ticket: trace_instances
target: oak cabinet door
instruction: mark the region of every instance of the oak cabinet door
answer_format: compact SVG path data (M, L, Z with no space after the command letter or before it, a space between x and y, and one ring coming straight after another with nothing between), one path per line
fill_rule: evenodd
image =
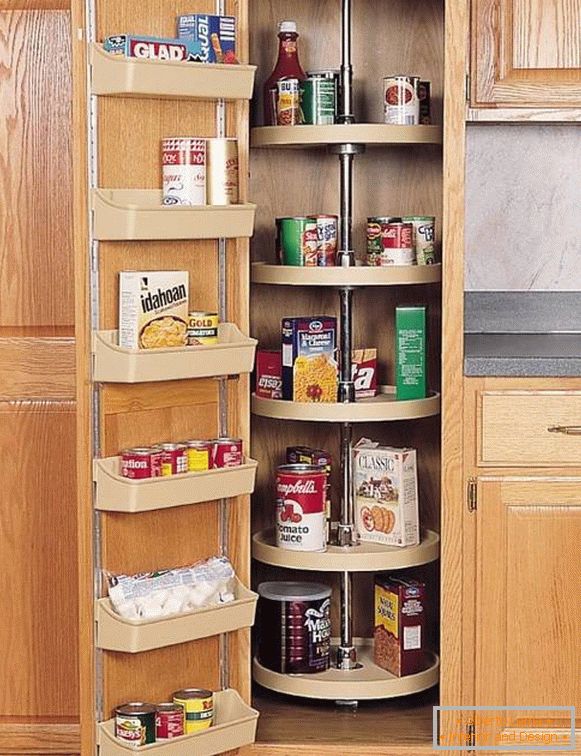
M479 479L476 530L476 704L492 706L576 706L581 707L581 478L527 478Z
M472 87L471 98L473 106L535 107L579 107L581 103L581 0L472 0Z

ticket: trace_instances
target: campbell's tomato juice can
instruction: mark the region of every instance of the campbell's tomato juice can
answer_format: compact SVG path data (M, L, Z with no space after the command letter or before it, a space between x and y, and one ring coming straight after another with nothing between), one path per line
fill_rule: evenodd
M123 477L136 480L157 477L161 477L161 450L153 447L144 447L125 450L121 453L121 473Z
M278 547L296 551L321 552L326 550L326 511L327 473L323 468L311 465L284 465L277 468L276 483L276 543Z
M198 206L206 204L206 180L207 170L206 139L185 138L170 138L162 140L163 205L172 206L180 205L187 206Z

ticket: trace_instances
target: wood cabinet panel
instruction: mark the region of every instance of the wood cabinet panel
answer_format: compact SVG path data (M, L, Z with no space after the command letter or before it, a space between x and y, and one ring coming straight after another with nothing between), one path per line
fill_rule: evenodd
M0 402L0 478L3 482L0 500L0 529L2 564L0 572L0 589L7 608L0 625L0 644L3 649L0 662L0 678L6 682L0 689L0 711L2 715L29 716L32 720L48 716L66 715L72 721L78 713L77 648L76 537L75 500L75 403L30 400L19 402Z
M0 90L0 153L5 157L0 167L0 188L4 201L0 208L0 237L2 241L0 264L0 325L5 326L69 325L73 323L72 258L68 253L72 245L71 133L69 128L71 103L71 84L69 31L70 15L67 11L39 10L5 12L0 12L0 56L4 73Z
M578 598L581 593L581 573L579 569L579 544L581 540L581 478L570 479L566 484L558 479L485 479L480 479L476 555L476 704L522 706L579 706L581 702L581 660L578 651L581 623Z
M579 107L581 103L581 0L472 0L472 83L471 102L472 106L549 107Z

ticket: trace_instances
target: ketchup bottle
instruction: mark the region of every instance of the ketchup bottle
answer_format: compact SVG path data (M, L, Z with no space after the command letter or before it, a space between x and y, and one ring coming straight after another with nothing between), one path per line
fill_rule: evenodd
M273 72L264 85L264 125L277 125L277 115L278 81L285 79L292 79L305 80L307 77L299 61L297 43L298 39L297 24L293 21L282 21L279 25L279 31L278 36L280 41L278 59Z

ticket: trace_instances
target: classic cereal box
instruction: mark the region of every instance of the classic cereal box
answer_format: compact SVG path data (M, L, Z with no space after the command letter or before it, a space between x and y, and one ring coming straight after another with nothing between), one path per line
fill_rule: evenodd
M383 446L363 438L355 447L353 452L356 522L361 541L378 543L388 546L404 547L418 545L420 540L416 451L412 449L397 449Z
M375 582L375 605L374 658L376 664L397 677L402 677L420 672L425 666L425 625L426 621L425 600L426 591L425 584L414 580L378 575Z
M187 271L129 271L119 273L119 346L130 349L148 349L186 346L188 321L188 301L189 275Z
M283 399L291 401L331 403L337 401L338 379L338 367L336 359L337 337L337 319L323 316L311 318L306 317L286 318L282 321L282 337Z

